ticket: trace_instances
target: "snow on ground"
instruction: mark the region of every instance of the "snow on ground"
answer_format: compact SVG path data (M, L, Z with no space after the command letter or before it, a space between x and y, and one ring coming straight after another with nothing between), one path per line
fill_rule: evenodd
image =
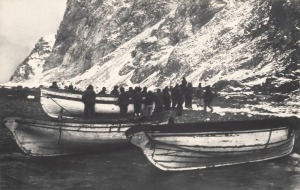
M268 77L264 77L262 78L258 78L254 80L249 82L243 83L245 85L252 86L265 83L267 78Z
M292 103L284 105L278 105L278 104L262 102L261 104L257 105L244 104L242 108L236 108L228 107L224 108L217 105L213 105L213 113L219 114L219 115L223 116L227 113L232 113L236 114L238 113L244 115L244 114L250 117L253 115L275 116L282 117L289 117L293 116L300 117L300 105L298 104L292 104ZM196 104L193 104L192 110L199 111L203 111L203 106L199 106L198 108ZM209 108L207 108L207 112L211 112ZM187 110L190 108L183 108Z

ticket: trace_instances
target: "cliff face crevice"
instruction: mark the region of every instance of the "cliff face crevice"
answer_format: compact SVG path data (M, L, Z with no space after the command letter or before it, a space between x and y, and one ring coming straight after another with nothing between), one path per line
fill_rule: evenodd
M289 83L299 83L300 29L300 5L299 1L271 0L262 1L248 0L223 1L217 0L122 0L93 0L89 1L77 0L68 0L64 18L57 32L54 46L48 56L43 58L45 62L41 69L42 73L38 78L39 82L49 82L56 81L76 84L80 88L84 89L87 85L92 84L99 90L103 85L109 88L115 85L134 86L162 87L180 82L183 75L196 86L200 82L206 85L216 84L220 81L235 81L245 87L250 87L265 84L268 78L274 78L270 84L275 89L283 85L288 86ZM30 74L22 75L14 74L12 81L27 81L29 75L33 75L26 59L21 66Z

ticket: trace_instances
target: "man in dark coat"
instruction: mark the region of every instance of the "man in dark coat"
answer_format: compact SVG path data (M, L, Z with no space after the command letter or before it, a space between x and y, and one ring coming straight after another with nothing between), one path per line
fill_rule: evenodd
M111 95L117 97L119 96L118 86L117 85L113 87L115 88L111 91Z
M147 87L143 87L142 94L142 95L144 98L147 94Z
M192 108L192 100L194 92L193 88L192 83L188 83L188 86L186 88L184 94L185 92L185 107L188 108Z
M182 92L185 96L185 92L187 87L187 81L185 77L183 77L182 82L180 85L180 87L182 91Z
M74 91L74 88L72 84L71 83L68 87L68 91L72 91L70 92Z
M155 95L155 106L154 113L157 114L162 112L163 110L163 93L162 95L161 89L157 89L157 93Z
M52 82L52 85L48 88L55 89L59 89L58 84L57 86L57 82L53 81L55 82Z
M133 87L129 87L128 91L127 92L127 93L131 99L134 95L135 91L134 92Z
M155 100L155 97L153 93L151 92L153 91L148 91L146 95L144 103L145 103L145 107L143 111L143 114L147 116L150 115L151 115L151 114L153 110L153 104Z
M101 88L103 89L97 94L101 96L106 96L107 95L106 92L106 87Z
M178 95L177 110L177 116L182 116L183 108L184 96L182 91L180 87L178 91Z
M135 92L133 96L134 110L135 116L140 116L141 114L142 98L142 94L141 89L140 87L136 87L135 90Z
M166 86L163 91L163 99L164 109L166 110L170 110L171 104L171 97L169 92L169 88Z
M127 92L125 92L125 90L122 86L120 89L120 94L118 98L118 104L120 108L120 112L121 116L125 117L127 116L128 108L129 100L129 96Z
M182 80L182 86L186 87L187 85L187 81L185 77L183 77Z
M178 101L179 89L180 91L179 86L177 83L173 89L172 88L171 94L172 104L172 108L176 108Z
M89 85L85 91L83 93L82 97L82 101L84 104L84 116L85 118L89 118L94 117L95 113L96 94L94 90L92 85Z
M211 110L212 113L213 109L210 104L211 104L213 97L212 90L211 92L210 86L206 86L205 91L203 95L204 103L204 110L206 113L206 107L209 107Z
M196 91L197 102L197 106L198 108L201 104L202 105L203 94L203 90L201 86L201 84L200 82Z

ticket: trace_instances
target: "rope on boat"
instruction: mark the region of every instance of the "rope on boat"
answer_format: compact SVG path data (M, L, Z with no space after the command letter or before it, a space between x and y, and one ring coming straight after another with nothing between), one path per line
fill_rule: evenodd
M69 114L74 116L74 120L78 120L77 121L79 120L75 118L75 114L69 111L58 103L58 102L53 99L53 98L46 96L46 98L49 98L61 108L59 117L58 118L59 121L62 121L63 115L63 110L67 111ZM59 126L59 136L57 144L59 145L61 140L62 132L62 128L63 127ZM81 127L77 130L79 131Z
M59 145L61 140L62 128L60 125L59 130L59 138L57 144Z
M272 128L271 127L269 135L268 140L264 148L262 149L265 150L269 144L272 132L273 132Z
M62 127L63 126L59 125L59 136L58 143L56 144L60 144L61 137L62 133ZM59 117L58 118L59 121L62 121L63 115L63 108L61 108Z
M154 153L156 149L156 141L152 139L148 133L144 133L148 140L150 144L150 149L154 151L152 152L151 157L154 159L155 154Z
M118 132L120 132L120 130L122 125L123 124L119 123Z

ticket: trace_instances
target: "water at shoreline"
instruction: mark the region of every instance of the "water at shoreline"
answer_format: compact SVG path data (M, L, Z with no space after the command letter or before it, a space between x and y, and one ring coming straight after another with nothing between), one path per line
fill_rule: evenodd
M192 189L228 189L232 190L249 189L276 189L295 190L300 189L300 159L288 156L278 159L268 161L230 166L182 172L165 172L156 168L150 163L139 149L135 147L129 147L123 149L113 150L97 154L77 155L37 158L25 156L21 153L2 156L0 164L1 177L0 184L1 189L105 189L163 189L167 190Z

